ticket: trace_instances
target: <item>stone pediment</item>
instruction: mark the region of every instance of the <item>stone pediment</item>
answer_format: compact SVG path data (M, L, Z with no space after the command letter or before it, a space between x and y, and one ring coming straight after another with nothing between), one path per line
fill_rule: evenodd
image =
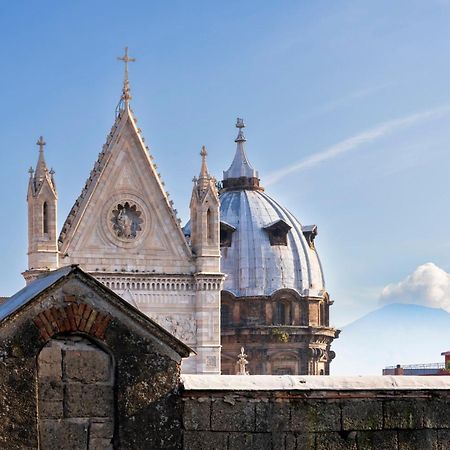
M142 313L128 302L107 288L100 282L82 270L76 265L72 265L50 272L44 276L35 280L10 298L0 305L0 327L8 327L8 319L13 319L13 327L17 320L21 322L20 316L24 315L30 318L39 333L41 341L46 342L52 337L67 333L84 333L95 339L103 340L111 322L115 320L140 331L146 338L150 338L166 349L165 353L171 354L176 359L189 356L192 350L154 321Z
M121 271L123 267L131 267L141 270L154 264L157 267L178 267L183 271L189 271L192 261L192 254L184 236L174 210L142 138L130 110L126 109L118 119L82 193L72 209L60 235L59 244L63 264L72 263L80 263L89 271L96 270Z

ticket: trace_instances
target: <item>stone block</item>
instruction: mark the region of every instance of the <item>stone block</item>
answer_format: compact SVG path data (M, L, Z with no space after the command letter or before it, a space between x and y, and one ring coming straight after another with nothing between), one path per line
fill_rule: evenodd
M290 404L286 401L278 401L276 402L260 402L256 403L255 415L256 419L256 431L265 432L269 431L274 432L288 431L290 424Z
M358 450L388 450L397 449L398 445L397 432L393 430L383 430L381 431L358 431L357 436Z
M39 398L48 401L61 401L62 403L63 397L63 386L62 382L60 382L53 380L49 379L46 381L39 383Z
M431 399L424 402L423 421L424 428L432 428L436 429L441 428L447 429L450 428L450 398L445 398L443 399Z
M111 376L111 364L109 354L99 350L81 349L74 348L73 350L66 350L64 353L64 363L63 365L65 378L68 380L77 381L88 383L105 382L109 380Z
M89 442L88 450L113 450L112 439L95 438L91 438L90 437Z
M90 437L101 438L112 438L114 434L114 425L112 421L106 420L104 421L91 421L90 430Z
M309 432L338 431L341 429L341 411L339 403L335 401L307 400L309 401L296 402L291 404L291 418L290 431Z
M210 430L211 405L211 401L208 397L204 399L187 399L184 402L183 423L185 430Z
M48 346L43 348L39 354L38 363L39 379L46 378L56 380L60 380L62 375L61 366L62 366L61 361L62 361L61 348L56 345Z
M221 431L254 431L255 427L255 403L250 401L230 398L230 399L225 398L212 401L211 428L212 430Z
M439 450L438 441L438 434L436 430L423 429L421 430L398 430L398 450ZM447 446L446 449L450 448ZM448 441L447 445L449 445Z
M64 421L52 420L42 420L40 423L40 447L43 449L86 450L87 447L88 431L88 422L62 420Z
M183 435L183 450L227 450L228 446L228 437L227 433L220 432L206 431L185 431Z
M383 410L381 401L373 400L359 400L355 399L355 400L346 401L342 406L342 424L343 430L381 430L383 427Z
M66 394L65 398L66 404L66 413L67 417L113 417L113 391L111 386L107 385L97 385L68 384L66 388Z
M230 433L229 438L228 450L256 449L261 450L272 450L272 437L270 433L249 433L241 432L239 433ZM273 447L276 448L285 448L283 447Z
M295 439L296 447L292 445L290 440L290 436L294 436L290 433L288 433L286 441L286 450L315 450L316 435L313 433L299 433L295 435ZM290 444L291 446L287 445Z
M336 432L325 432L323 433L318 433L316 436L316 450L357 450L356 437L356 432L351 432L348 434L342 435Z
M384 429L419 429L423 428L423 402L418 400L390 400L384 402Z
M450 441L450 429L439 429L441 430L437 430L438 443L438 447L436 447L440 450L448 450Z
M57 401L39 400L39 419L54 419L63 418L64 414L63 405L62 399L61 401Z

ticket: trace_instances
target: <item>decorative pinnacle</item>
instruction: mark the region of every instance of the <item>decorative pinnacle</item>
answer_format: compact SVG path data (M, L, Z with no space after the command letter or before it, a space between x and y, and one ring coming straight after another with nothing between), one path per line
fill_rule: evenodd
M39 147L39 151L41 154L44 150L44 146L46 145L46 141L45 143L43 136L40 136L37 142L36 143Z
M208 153L206 148L203 144L200 154L202 158L202 160L201 169L199 178L201 179L204 178L208 178L208 170L206 161L206 157Z
M128 63L130 62L134 62L137 60L134 58L130 58L128 55L128 47L125 47L125 52L124 56L120 57L117 57L118 60L123 61L125 66L124 71L124 78L122 94L122 99L125 103L127 106L132 97L131 96L129 84L128 71Z
M245 142L246 140L246 139L243 132L243 128L245 128L245 124L243 119L241 118L237 118L236 126L239 130L237 138L236 137L235 142Z
M31 176L32 178L34 171L33 167L30 167L28 171L28 173L30 174L30 178Z

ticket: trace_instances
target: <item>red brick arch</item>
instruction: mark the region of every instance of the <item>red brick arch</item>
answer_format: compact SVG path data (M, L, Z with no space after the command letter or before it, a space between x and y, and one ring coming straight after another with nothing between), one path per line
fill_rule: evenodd
M39 313L33 320L40 332L41 340L45 342L52 338L55 334L73 332L82 332L90 335L96 338L104 339L105 333L111 319L111 315L107 313L98 311L94 309L89 305L76 300L74 297L70 296L70 302L62 307L53 307Z

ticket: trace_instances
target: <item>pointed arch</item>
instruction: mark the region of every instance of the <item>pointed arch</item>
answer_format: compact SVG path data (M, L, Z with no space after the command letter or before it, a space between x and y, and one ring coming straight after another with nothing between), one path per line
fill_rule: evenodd
M45 200L42 207L42 226L43 234L48 234L49 232L49 217L48 204Z

